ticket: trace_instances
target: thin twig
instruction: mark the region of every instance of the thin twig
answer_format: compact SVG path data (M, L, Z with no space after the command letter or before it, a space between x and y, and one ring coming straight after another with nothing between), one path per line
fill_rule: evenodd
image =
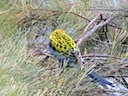
M50 16L44 19L47 19L51 17L61 13L70 13L73 14L88 21L88 22L91 22L92 21L87 18L86 17L74 12L69 12L69 11L48 10L48 9L38 8L38 9L33 9L33 10L41 11L44 10L44 11L48 11L54 13ZM118 26L112 24L114 24L108 23L108 25L112 27L123 29ZM86 9L88 11L98 10L98 9ZM114 11L114 10L104 9L109 11ZM115 10L115 11L122 11L122 10ZM97 20L95 22L93 22L95 24L95 22L99 22ZM99 9L100 10L100 9ZM103 9L102 9L103 10Z
M84 42L86 40L95 32L100 28L107 24L112 20L117 17L121 15L119 14L118 14L114 16L107 19L107 20L96 25L89 31L87 32L83 32L87 34L83 34L85 35L83 36L78 40L77 45L79 48L82 44L82 42ZM94 21L97 17L92 20ZM97 16L98 16L98 15L97 14ZM85 29L85 31L86 31L86 30Z
M94 23L98 18L100 15L100 13L98 13L98 15L92 20L91 21L86 27L85 26L84 32L87 32L87 30L93 23L95 27L97 25Z
M128 10L126 9L109 9L105 8L107 9L103 8L93 8L85 9L85 8L82 10L91 11L106 11L104 12L109 11L114 12L112 11L117 12L117 11L120 12L128 12Z
M109 55L98 55L92 54L90 55L84 55L81 57L100 57L107 58L111 58L109 57L116 59L123 59L121 58Z

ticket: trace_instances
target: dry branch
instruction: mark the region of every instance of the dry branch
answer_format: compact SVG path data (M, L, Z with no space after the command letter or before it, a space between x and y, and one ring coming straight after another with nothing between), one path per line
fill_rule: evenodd
M82 44L82 42L84 42L86 40L95 32L100 28L107 24L114 19L122 15L123 14L116 14L116 15L109 18L107 20L96 25L90 30L87 32L86 31L88 30L86 29L90 27L89 26L92 26L90 25L94 24L95 20L97 19L100 14L98 14L89 24L89 25L87 28L85 28L83 33L85 33L82 37L81 35L81 38L78 40L77 45L79 48Z

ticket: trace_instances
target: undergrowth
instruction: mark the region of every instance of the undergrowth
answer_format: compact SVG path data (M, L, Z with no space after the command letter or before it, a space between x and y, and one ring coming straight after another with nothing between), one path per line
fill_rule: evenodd
M23 0L2 0L0 3L0 96L84 96L99 96L99 94L103 94L100 96L107 96L101 88L97 88L97 84L91 82L91 81L86 75L86 71L83 72L79 69L65 68L63 73L61 74L62 69L58 68L59 62L50 55L47 49L47 43L49 36L53 30L59 28L63 28L76 42L83 35L83 31L91 19L95 17L95 15L100 10L95 10L86 11L96 6L92 6L96 4L98 9L99 5L95 2L91 3L91 0L87 1L83 0L74 1L74 3L67 0L62 0L64 1L59 0L47 1L44 2L40 0L35 1ZM127 40L128 36L127 35L127 25L123 25L128 22L123 19L119 18L118 20L122 22L117 22L117 28L124 30L120 32L125 35L116 34L116 28L112 26L109 26L109 30L107 34L108 38L102 37L104 35L99 35L99 33L102 29L92 35L83 45L81 50L88 50L87 56L84 51L82 53L85 60L92 60L87 62L87 64L100 64L94 69L101 68L99 72L104 73L102 74L106 76L111 74L114 76L119 75L123 76L128 74L125 68L125 64L126 66L128 61ZM35 55L34 52L42 49L43 55ZM111 16L111 12L101 10L107 17ZM109 3L104 4L103 9L109 7ZM107 39L111 41L106 44ZM102 55L101 57L98 55ZM126 84L123 85L127 86Z

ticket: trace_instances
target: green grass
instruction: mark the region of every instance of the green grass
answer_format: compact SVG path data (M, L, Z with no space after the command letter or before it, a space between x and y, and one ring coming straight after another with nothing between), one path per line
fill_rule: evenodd
M90 8L90 5L85 5L89 3L84 1L79 4L74 5L75 7L71 6L70 4L65 7L66 2L58 0L57 4L55 0L51 3L49 3L43 7L50 11L41 10L36 11L33 9L40 8L41 5L31 1L28 3L29 0L21 0L19 4L14 0L2 0L0 3L0 96L55 96L82 96L80 95L89 96L99 96L99 94L104 94L102 89L97 88L96 84L90 82L85 73L85 72L71 68L72 69L65 69L63 73L59 76L60 69L55 66L59 63L52 58L48 58L45 62L41 62L42 59L45 58L45 55L40 56L36 56L33 54L35 46L33 42L35 38L35 33L42 32L45 30L45 33L43 38L47 39L47 40L41 43L41 46L46 46L48 37L51 32L52 29L61 28L65 29L67 33L73 37L76 41L80 37L83 32L83 30L88 23L86 20L78 16L68 12L69 10L79 14L91 20L91 19L95 17L91 13L97 14L97 12L92 12L83 10L83 8ZM102 54L104 53L120 57L121 58L127 58L127 53L122 53L122 49L123 45L119 45L115 40L116 39L112 40L112 46L106 49L105 44L104 43L96 42L90 38L89 38L83 47L89 49L90 53L98 54ZM118 60L110 57L106 61L98 59L92 57L89 59L95 60L98 64L102 63L105 65L100 67L109 67L110 71L116 68L117 71L123 63L119 63ZM53 9L61 12L55 15ZM97 39L97 32L92 36ZM32 41L31 47L28 47L29 43L29 39L31 43ZM109 73L105 68L104 73L105 74ZM45 29L50 28L51 30L46 30ZM114 32L112 27L111 32ZM126 74L125 69L123 74ZM110 32L111 38L113 36ZM37 18L31 18L32 16ZM21 25L18 25L19 21ZM23 26L27 24L29 26ZM45 52L46 49L42 50ZM105 94L101 96L106 96ZM43 27L44 30L42 31Z
M81 72L77 73L77 71L73 70L66 71L65 74L60 77L58 76L57 75L55 79L55 76L50 73L54 72L50 70L47 70L47 68L42 68L42 67L38 65L38 61L33 61L34 57L28 58L27 59L28 55L26 53L26 46L21 43L25 39L24 36L23 34L22 37L18 36L16 37L20 37L16 40L12 40L14 39L14 37L10 38L3 42L2 43L0 49L0 56L1 60L0 69L0 95L3 96L20 96L18 95L27 96L41 96L41 94L51 95L53 94L57 94L64 95L68 93L74 84L78 82L78 81L82 81L79 79L84 77L84 76L83 72L81 75ZM75 75L74 77L72 74L73 72ZM59 71L55 73L58 74Z

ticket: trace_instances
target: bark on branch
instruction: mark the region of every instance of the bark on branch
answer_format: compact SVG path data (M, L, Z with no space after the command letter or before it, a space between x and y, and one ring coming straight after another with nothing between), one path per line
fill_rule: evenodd
M122 13L120 14L116 14L116 15L109 18L107 20L96 25L97 24L94 24L97 19L100 15L99 12L98 14L88 25L84 30L83 34L84 33L83 37L82 35L81 38L78 40L77 45L79 48L82 44L82 42L84 42L86 40L95 32L100 28L107 24L114 19L122 15ZM93 23L94 27L90 30L87 32L88 29Z

